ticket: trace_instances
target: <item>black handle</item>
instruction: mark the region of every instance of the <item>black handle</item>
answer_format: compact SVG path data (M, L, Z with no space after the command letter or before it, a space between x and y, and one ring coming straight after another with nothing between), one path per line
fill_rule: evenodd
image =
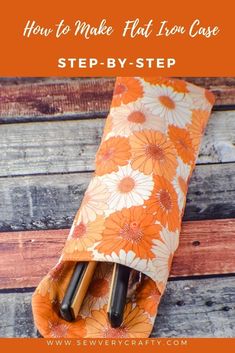
M75 268L68 286L60 308L60 313L63 318L67 321L72 321L76 318L74 318L71 310L71 306L73 302L73 299L78 289L84 274L88 265L88 262L78 262Z
M112 328L120 327L122 323L126 301L127 292L128 288L128 284L131 270L129 267L115 263L114 268L113 278L112 280L110 296L110 301L108 307L108 317Z

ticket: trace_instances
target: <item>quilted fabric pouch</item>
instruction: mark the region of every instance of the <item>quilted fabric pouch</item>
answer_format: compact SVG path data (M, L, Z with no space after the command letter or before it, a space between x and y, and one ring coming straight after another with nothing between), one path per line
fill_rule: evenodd
M181 80L162 78L149 78L119 77L116 81L110 113L107 118L101 143L97 153L95 171L76 215L60 259L58 263L41 282L34 293L32 301L35 324L44 337L112 338L147 337L151 334L159 303L167 282L174 252L178 247L182 216L184 210L189 179L194 168L200 142L215 98L209 91ZM62 319L59 314L59 308L74 268L76 261L99 261L95 273L76 321L70 323ZM120 328L112 328L109 323L106 312L109 294L113 263L120 263L132 268L123 323Z

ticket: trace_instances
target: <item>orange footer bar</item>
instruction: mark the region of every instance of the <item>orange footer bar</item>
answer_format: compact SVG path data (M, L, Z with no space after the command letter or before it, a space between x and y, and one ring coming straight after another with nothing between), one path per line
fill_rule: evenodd
M235 338L160 338L138 339L68 339L48 339L40 338L36 339L32 338L0 338L0 350L5 353L20 352L29 353L27 352L42 353L73 352L100 353L129 353L131 348L136 353L149 353L153 352L168 353L176 353L180 352L185 353L196 353L201 349L208 353L227 352L225 353L235 352Z

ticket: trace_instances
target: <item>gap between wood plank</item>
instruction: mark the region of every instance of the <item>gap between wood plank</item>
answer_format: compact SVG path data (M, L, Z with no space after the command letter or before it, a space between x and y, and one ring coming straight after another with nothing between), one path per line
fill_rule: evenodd
M221 274L201 275L188 276L176 277L170 277L168 278L168 282L180 282L192 280L195 281L199 281L207 279L216 279L231 278L235 277L235 273L227 273L225 274ZM33 293L37 287L35 285L34 287L12 288L0 288L0 294L20 293Z
M71 115L67 114L59 115L52 115L31 117L11 117L10 121L8 116L0 116L0 123L3 124L31 123L36 122L48 122L52 121L57 122L62 121L83 120L87 120L92 119L90 120L101 119L106 119L107 116L110 110L106 110L102 112L98 111L90 112L72 113ZM212 110L212 112L228 111L232 111L235 110L235 104L232 104L228 105L215 105Z

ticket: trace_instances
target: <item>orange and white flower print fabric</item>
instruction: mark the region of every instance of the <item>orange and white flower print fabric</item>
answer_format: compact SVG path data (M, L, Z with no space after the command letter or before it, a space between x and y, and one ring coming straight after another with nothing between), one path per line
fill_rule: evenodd
M182 216L184 210L189 179L195 165L199 147L214 101L213 95L209 91L181 80L156 77L137 78L133 77L121 77L116 80L111 108L106 123L100 147L97 152L95 173L91 180L75 218L59 262L40 283L33 296L33 312L36 326L44 337L99 337L122 338L135 337L139 338L148 337L151 333L160 300L166 285L174 253L178 247ZM79 316L75 322L68 323L59 316L59 306L62 300L74 267L77 261L97 261L98 265L82 306ZM123 264L132 268L124 319L120 328L112 328L107 320L106 308L108 302L113 263Z

